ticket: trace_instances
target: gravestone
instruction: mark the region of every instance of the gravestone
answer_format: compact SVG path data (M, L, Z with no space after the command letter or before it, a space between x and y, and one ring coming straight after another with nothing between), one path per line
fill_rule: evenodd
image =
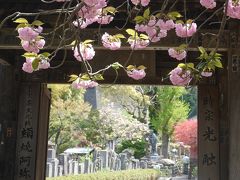
M62 176L63 174L63 166L62 165L58 165L58 176Z
M99 155L102 160L102 168L104 169L108 168L108 156L109 154L107 150L100 150L102 151L98 151Z
M59 155L59 164L63 166L63 175L66 175L64 176L68 175L68 161L69 157L68 159L69 156L66 154L63 153Z
M77 175L79 171L78 168L79 168L78 163L77 161L73 161L73 174L76 175Z
M53 173L52 164L48 162L47 161L46 170L46 177L52 177Z
M90 172L90 168L89 170L90 166L89 168L90 160L88 159L86 159L84 163L84 174L88 174Z
M48 149L47 154L47 159L55 159L56 157L56 150L54 149Z
M78 173L80 174L84 174L84 163L79 163L79 169Z
M127 163L128 159L127 158L127 154L125 153L121 153L120 156L121 166L121 170L126 170L127 168Z
M73 174L73 160L72 159L68 161L68 174Z

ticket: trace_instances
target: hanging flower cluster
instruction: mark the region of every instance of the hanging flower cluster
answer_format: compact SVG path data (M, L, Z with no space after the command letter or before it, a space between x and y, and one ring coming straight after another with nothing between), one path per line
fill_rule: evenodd
M46 52L44 53L38 54L45 44L45 40L44 39L40 34L43 30L42 26L43 24L41 21L37 20L34 21L30 24L27 20L23 18L18 19L13 22L18 23L17 29L18 35L18 36L21 41L22 48L27 52L23 55L26 59L25 63L23 65L22 70L29 73L42 69L47 69L50 67L49 58L50 54Z
M215 0L200 0L200 4L204 7L208 9L212 9L216 7L216 3Z
M227 15L232 18L239 19L240 19L240 1L238 0L234 1L236 0L229 0L228 2L227 11Z
M192 78L191 71L189 69L179 66L177 67L170 72L170 79L173 85L181 86L185 86L189 84L191 82Z
M115 50L120 49L121 45L121 39L123 39L126 37L121 34L118 34L113 36L108 34L109 33L104 32L106 33L102 36L102 43L104 47L109 49L111 50Z
M150 2L150 0L131 0L131 2L135 5L139 5L139 4L143 6L148 6L148 5Z
M186 38L184 37L189 37L193 36L194 32L195 34L197 30L197 24L193 22L190 20L191 21L187 21L185 24L181 23L177 23L175 26L176 35L179 37Z
M186 56L187 54L185 50L186 46L186 44L183 44L181 45L177 48L169 48L168 51L169 56L171 56L171 57L176 59L180 61L181 60L183 60Z
M136 80L138 80L142 79L146 76L146 72L145 71L146 67L142 66L137 67L132 65L129 65L127 68L127 75L132 78Z
M114 15L116 10L112 7L107 7L107 3L106 0L84 0L85 5L80 9L77 15L78 15L78 19L72 23L75 25L75 26L80 28L83 29L92 24L95 22L99 23L100 24L108 24L112 21L114 17L111 15Z

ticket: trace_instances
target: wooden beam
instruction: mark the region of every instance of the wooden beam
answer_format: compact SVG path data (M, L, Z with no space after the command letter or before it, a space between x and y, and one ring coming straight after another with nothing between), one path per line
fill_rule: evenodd
M167 37L166 38L162 38L160 42L155 43L151 43L149 47L145 48L145 50L166 50L171 47L177 47L182 44L186 42L184 38L180 38L176 36L174 30L170 31ZM0 30L0 49L22 49L20 45L20 40L16 37L17 35L16 30L7 28L5 29ZM189 47L189 51L197 51L197 47L200 46L206 47L211 49L215 47L216 45L216 41L213 41L209 48L209 43L213 37L208 34L211 33L215 34L218 32L215 30L202 30L197 34L195 35L190 48ZM90 29L83 30L82 29L80 33L81 39L87 40L85 39L93 39L93 37L95 37L95 41L94 48L96 49L103 50L107 50L107 49L103 47L101 42L98 42L98 29ZM229 31L225 30L222 36L221 37L220 45L218 50L221 51L227 51L229 46ZM119 31L115 29L102 29L106 32L113 34L119 33ZM123 43L121 50L130 50L129 45ZM60 40L56 39L54 45L50 47L49 48L49 49L53 49L57 47L57 42ZM44 32L49 32L50 30L45 28ZM69 44L71 43L70 41Z

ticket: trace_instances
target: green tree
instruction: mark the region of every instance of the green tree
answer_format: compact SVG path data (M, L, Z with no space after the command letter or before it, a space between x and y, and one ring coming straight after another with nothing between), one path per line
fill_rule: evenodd
M174 130L174 126L179 122L185 120L188 116L189 110L189 105L185 102L182 100L182 96L187 93L186 92L185 88L181 87L164 86L160 87L153 87L151 91L151 96L153 97L152 102L152 103L149 108L149 112L150 122L153 129L161 135L162 143L162 153L165 158L168 156L168 146L169 140Z
M79 127L79 123L85 119L86 119L91 109L89 104L83 102L83 95L84 91L77 91L70 88L69 85L49 85L50 90L51 88L52 96L51 109L50 113L49 132L48 139L56 144L57 153L63 152L66 148L70 147L75 146L80 143L80 139L78 137Z

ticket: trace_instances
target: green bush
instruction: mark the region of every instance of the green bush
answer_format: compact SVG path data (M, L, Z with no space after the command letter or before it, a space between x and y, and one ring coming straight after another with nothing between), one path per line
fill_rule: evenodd
M45 180L157 180L160 175L160 172L156 170L152 169L135 169L137 170L133 170L115 171L111 171L113 172L108 171L100 172L89 174L84 174L72 176L65 176L52 178L48 178Z
M117 153L121 153L123 150L128 149L132 149L134 152L134 157L137 159L139 159L145 156L147 151L147 142L145 140L141 140L135 141L133 142L129 140L126 140L121 142L120 146L118 146L116 151Z

